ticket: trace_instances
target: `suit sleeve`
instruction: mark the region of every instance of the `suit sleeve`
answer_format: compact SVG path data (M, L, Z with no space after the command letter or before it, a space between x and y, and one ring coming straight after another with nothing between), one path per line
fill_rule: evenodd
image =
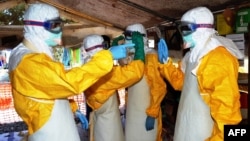
M159 116L160 109L161 107L161 103L167 92L166 84L163 77L161 76L157 66L158 58L156 54L147 54L146 57L146 67L145 71L147 83L149 84L150 90L150 104L146 111L147 115L156 118Z
M238 88L237 80L238 70L238 62L236 58L235 58L227 52L221 48L220 54L215 51L201 64L197 74L200 87L202 93L210 93L210 99L207 104L209 105L212 118L214 121L214 125L213 129L212 134L206 141L214 141L223 140L224 132L224 125L230 125L237 124L241 121L240 106L240 102L239 100L240 96Z
M167 63L168 64L159 64L159 69L161 74L171 85L175 90L177 90L181 91L183 86L184 76L184 74L180 68L180 62L177 68L173 63L171 58L170 57Z
M16 68L11 72L12 82L13 88L18 88L16 91L27 96L38 98L47 99L51 99L66 98L74 95L79 94L85 90L93 84L99 79L106 74L111 71L113 65L113 61L111 53L105 50L99 52L93 57L91 61L85 64L80 67L74 68L65 72L63 64L54 61L44 54L29 54L24 56L22 60Z

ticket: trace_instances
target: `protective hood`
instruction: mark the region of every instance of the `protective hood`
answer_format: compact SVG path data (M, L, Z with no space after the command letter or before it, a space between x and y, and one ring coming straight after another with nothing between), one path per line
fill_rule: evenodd
M83 64L87 63L90 59L91 57L86 51L84 47L83 46L80 48L81 52L81 58L82 64Z
M45 40L48 39L51 33L48 31L42 26L38 26L24 25L24 36L26 40L33 44L37 51L41 53L45 53L51 57L52 58L51 48L45 43ZM36 21L43 22L47 20L55 19L59 17L59 13L57 9L54 7L47 4L39 3L34 3L36 4L31 4L26 11L23 18L25 19L23 20Z
M83 46L82 46L88 54L88 55L92 57L93 55L101 50L103 50L103 44L104 40L102 36L93 34L91 35L89 35L84 38L83 42Z
M244 59L244 55L238 48L232 40L224 37L222 36L213 36L211 40L212 40L211 43L213 43L218 46L220 45L225 47L230 53L238 59Z
M141 24L139 23L135 23L137 24L134 24L127 26L126 31L128 31L137 32L135 31L142 33L140 34L144 34L143 38L144 46L144 50L146 54L149 53L156 53L154 49L148 47L148 40L146 31L145 27ZM127 41L126 43L128 43Z
M141 34L145 34L146 36L146 31L143 25L138 23L134 24L127 26L126 31L137 31L141 33Z
M212 50L218 46L206 46L206 45L209 41L212 35L213 35L216 33L218 33L213 29L215 28L197 28L196 31L191 34L192 36L192 38L195 42L196 43L194 47L191 52L190 57L190 61L192 62L196 62L205 54ZM212 13L208 8L204 7L198 7L188 11L182 16L181 21L184 22L188 22L196 24L212 24L212 26L214 22L214 18Z
M190 54L188 56L190 57L185 61L196 62L198 66L198 64L201 58L212 50L220 46L224 46L232 55L239 59L244 57L244 55L243 55L232 41L224 37L218 35L216 30L213 29L215 28L198 28L193 34L192 32L192 37L193 39L196 43L195 47L191 50ZM213 24L214 21L212 12L208 9L205 7L197 7L186 12L181 19L182 21L195 23L196 24ZM185 66L183 64L182 70L185 70ZM194 69L193 73L196 74Z
M214 19L213 15L209 9L205 7L197 7L188 11L182 16L181 21L190 22L190 23L203 24L212 24L214 23Z

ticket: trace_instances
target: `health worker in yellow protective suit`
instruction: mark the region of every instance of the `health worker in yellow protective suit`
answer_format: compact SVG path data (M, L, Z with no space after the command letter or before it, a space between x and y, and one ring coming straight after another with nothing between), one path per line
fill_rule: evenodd
M119 59L126 56L126 48L116 47L97 52L91 60L82 66L66 71L63 64L53 60L51 47L61 44L62 30L62 21L59 16L59 12L56 8L46 4L40 3L36 3L29 6L24 15L24 41L12 50L9 61L9 70L15 109L18 114L27 125L29 134L28 141L80 141L73 115L69 102L67 98L71 96L79 94L93 84L100 78L109 72L110 72L113 66L113 59Z
M147 36L145 28L142 24L137 23L127 26L125 33L125 43L134 42L134 38L131 38L131 33L135 32L139 32L143 37L143 44L145 52L145 68L144 72L143 77L140 81L129 87L128 88L128 92L126 112L125 133L125 141L161 141L162 123L161 103L166 93L166 84L164 80L160 75L160 73L158 70L158 60L157 51L147 46Z
M87 89L84 93L85 93L88 105L93 109L94 119L94 141L124 141L124 135L121 120L118 102L117 95L117 90L123 88L127 87L140 80L143 74L144 70L144 64L145 56L143 46L138 46L138 43L134 42L136 43L130 45L135 47L135 55L134 60L127 65L123 66L117 66L119 65L114 66L112 70L107 74L100 79L93 85ZM88 54L92 57L94 53L103 49L103 44L102 46L103 40L102 36L98 35L90 35L85 37L83 42L83 46ZM140 36L140 33L135 32L133 36ZM141 40L137 40L138 42Z
M212 12L206 7L198 7L188 11L182 16L180 26L179 24L179 29L182 35L184 43L184 48L190 48L190 52L187 52L177 68L172 63L171 57L169 59L164 55L160 55L159 61L166 64L160 65L160 69L163 76L165 76L172 86L177 90L182 90L178 108L174 134L174 141L223 141L224 131L224 125L229 124L237 124L241 121L240 104L240 96L237 81L239 64L238 62L238 58L243 58L243 56L235 45L230 39L217 35L217 31L215 31L213 27L214 19ZM159 55L162 51L158 50Z

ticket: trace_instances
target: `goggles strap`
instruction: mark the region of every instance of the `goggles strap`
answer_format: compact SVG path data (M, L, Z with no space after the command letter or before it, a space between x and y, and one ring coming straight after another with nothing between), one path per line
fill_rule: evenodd
M213 25L211 24L196 24L197 26L197 28L213 28Z
M61 24L57 24L61 26L56 26L52 25L54 24L59 21L51 21L53 20L49 21L42 22L38 21L26 20L24 22L24 25L40 26L42 26L47 30L50 32L58 34L56 33L58 33L62 31L62 29ZM58 28L59 27L61 28Z
M44 24L44 22L33 21L27 20L23 22L25 23L23 24L28 25L41 26L45 25Z
M103 48L103 45L98 45L91 47L86 49L84 49L88 52L95 49L99 48Z

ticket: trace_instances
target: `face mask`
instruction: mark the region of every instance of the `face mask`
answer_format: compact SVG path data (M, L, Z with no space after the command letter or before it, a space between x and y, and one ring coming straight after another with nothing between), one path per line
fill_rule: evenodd
M46 41L45 39L45 42L48 46L53 47L61 44L62 32L56 34L54 33L50 33L49 37Z
M189 48L193 48L195 45L196 44L192 37L192 34L190 34L186 36L183 36L184 48L184 49Z

